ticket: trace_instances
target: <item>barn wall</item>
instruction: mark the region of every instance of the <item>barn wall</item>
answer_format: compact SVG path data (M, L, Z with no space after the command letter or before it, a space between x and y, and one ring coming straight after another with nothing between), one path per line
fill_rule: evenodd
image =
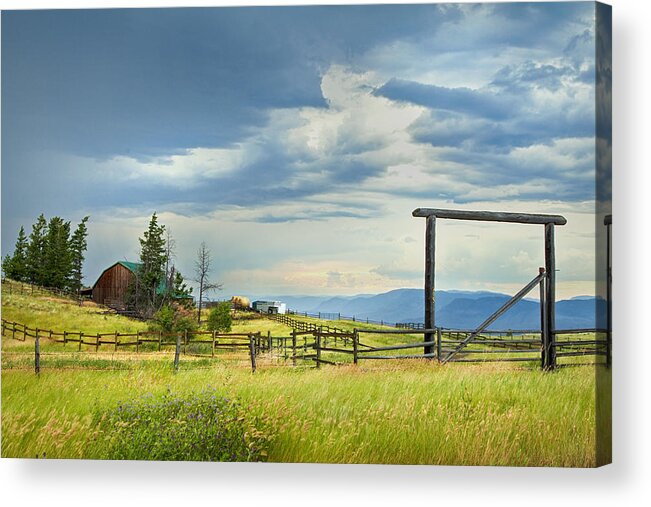
M105 271L101 276L93 289L93 300L99 304L118 303L124 303L129 284L133 276L132 272L120 264L117 264Z

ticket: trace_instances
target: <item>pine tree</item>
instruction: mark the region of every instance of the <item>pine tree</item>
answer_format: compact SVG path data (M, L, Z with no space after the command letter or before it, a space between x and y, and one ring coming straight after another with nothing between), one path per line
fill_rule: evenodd
M66 222L59 217L56 216L49 220L47 232L45 239L44 253L45 267L44 278L41 284L50 287L54 287L63 289L69 287L72 268L72 258L70 248L70 222Z
M27 281L27 254L28 242L25 234L24 227L21 226L18 237L16 242L13 256L6 255L3 261L3 268L6 277L19 281Z
M12 257L8 254L6 254L4 258L2 260L2 267L3 277L9 278L13 278L12 275Z
M164 299L163 295L158 294L158 286L165 280L166 252L164 235L165 225L159 225L155 212L151 218L148 229L139 240L141 246L140 261L141 265L136 275L136 281L131 290L131 302L143 316L152 316L159 308Z
M45 278L45 237L47 230L47 221L42 213L38 218L36 222L32 227L32 231L29 238L29 243L27 247L26 262L26 277L29 282L43 285Z
M84 254L87 248L87 243L86 238L88 234L86 223L90 217L85 216L78 225L71 238L69 247L71 256L71 264L70 287L73 291L78 292L82 289L83 270L83 263L85 259L85 255Z

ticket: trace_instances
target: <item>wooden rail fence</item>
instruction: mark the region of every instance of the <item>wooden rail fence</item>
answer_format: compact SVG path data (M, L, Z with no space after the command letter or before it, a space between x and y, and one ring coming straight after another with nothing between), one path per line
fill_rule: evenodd
M273 336L269 333L219 333L207 331L196 331L180 333L164 333L160 331L149 331L97 333L85 333L81 331L58 331L35 328L1 319L2 336L21 341L34 338L34 369L37 374L41 368L41 340L75 346L77 353L90 348L96 352L108 346L115 352L126 347L134 347L136 353L142 352L145 344L159 352L168 347L174 347L174 367L178 371L180 355L214 358L217 350L248 351L252 372L257 370L257 357L261 354L291 362L294 367L301 361L313 362L316 368L327 365L357 364L361 361L374 360L441 359L467 341L468 336L475 332L474 341L455 356L450 362L539 361L543 343L538 330L509 331L486 331L478 334L473 330L456 330L439 328L418 330L362 329L346 331L336 328L304 323L283 315L272 317L276 320L297 324L289 336ZM556 330L555 348L557 357L607 356L610 351L605 330L597 329ZM376 336L395 337L396 343L372 346L360 340L361 336ZM435 336L431 341L408 340L409 335ZM202 352L187 350L194 344L210 345ZM433 352L413 353L417 349L425 350L432 347ZM299 324L308 324L309 328L298 330Z
M45 287L25 282L21 282L4 278L2 278L1 281L3 289L10 295L15 294L35 296L33 295L49 296L54 295L78 301L82 305L84 301L88 301L91 299L83 296L73 291L52 287Z
M102 346L111 347L114 352L125 347L135 347L136 353L140 353L142 344L154 344L154 348L159 352L165 347L175 346L174 368L178 370L180 354L204 356L214 358L217 350L222 349L236 351L241 349L247 350L250 357L252 370L256 370L256 355L265 350L266 343L261 333L219 333L208 331L197 331L178 333L166 333L159 331L139 331L127 333L121 332L95 333L87 333L80 331L56 331L30 327L18 322L12 322L2 319L1 324L1 332L3 337L7 337L24 342L29 338L34 338L35 373L40 373L40 349L41 339L61 344L65 347L69 344L74 344L78 352L82 352L82 345L91 346L97 353ZM189 353L187 349L191 344L201 344L210 345L210 354Z

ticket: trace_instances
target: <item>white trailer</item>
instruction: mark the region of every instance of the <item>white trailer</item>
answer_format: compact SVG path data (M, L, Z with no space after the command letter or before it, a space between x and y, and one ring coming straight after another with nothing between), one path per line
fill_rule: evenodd
M286 314L287 310L285 303L278 301L253 301L253 309L261 313L276 314Z

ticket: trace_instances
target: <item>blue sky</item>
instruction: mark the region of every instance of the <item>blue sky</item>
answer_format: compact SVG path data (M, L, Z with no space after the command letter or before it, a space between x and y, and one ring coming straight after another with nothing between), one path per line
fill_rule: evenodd
M557 232L560 297L594 293L595 51L594 3L557 3L35 11L2 12L2 251L10 253L20 224L29 227L40 212L77 221L88 213L91 217L85 280L91 284L102 269L117 260L138 258L138 238L155 210L177 239L177 266L189 276L197 247L204 240L213 251L216 277L225 283L225 293L354 294L422 286L424 221L410 217L411 210L420 206L564 213L569 223ZM542 262L542 231L535 227L442 222L437 255L440 288L515 290L534 276Z

